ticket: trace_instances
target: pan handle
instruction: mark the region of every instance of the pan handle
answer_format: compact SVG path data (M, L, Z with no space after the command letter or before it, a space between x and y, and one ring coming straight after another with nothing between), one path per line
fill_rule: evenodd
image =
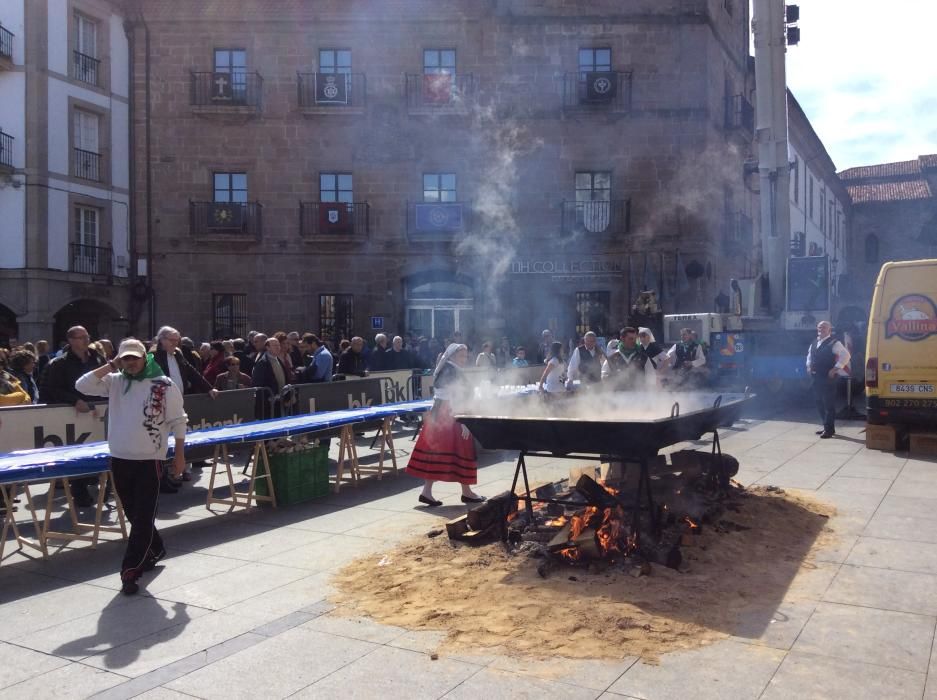
M721 407L722 396L723 395L719 394L714 401L713 405L713 409Z
M671 410L671 418L673 418L678 417L680 413L680 409L679 402L674 402L674 403Z

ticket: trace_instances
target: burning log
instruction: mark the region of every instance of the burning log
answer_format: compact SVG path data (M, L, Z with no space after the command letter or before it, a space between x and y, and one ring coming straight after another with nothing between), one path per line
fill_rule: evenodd
M619 504L618 499L602 486L593 479L584 473L577 482L574 488L587 498L588 503L599 508L613 508Z
M556 534L550 541L547 547L553 554L569 547L569 543L572 525L572 522L567 522Z
M680 471L688 478L714 473L714 470L718 469L720 456L711 453L697 450L682 450L671 454L671 463L675 471ZM739 468L739 461L729 454L723 453L721 457L728 478L737 475Z
M604 555L604 551L599 541L598 535L595 528L589 527L584 530L572 540L572 546L576 548L579 559L599 559Z
M473 530L485 530L493 525L504 526L512 513L516 513L518 497L510 491L506 491L480 504L468 512L467 517L469 527Z

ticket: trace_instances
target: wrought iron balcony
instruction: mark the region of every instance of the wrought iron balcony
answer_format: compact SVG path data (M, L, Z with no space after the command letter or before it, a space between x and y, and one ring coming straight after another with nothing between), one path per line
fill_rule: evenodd
M594 72L578 72L565 74L563 80L563 106L565 110L610 111L627 112L631 109L632 77L631 72L607 71L598 71Z
M754 244L753 219L742 212L726 213L724 236L724 246L727 252L737 252L748 253Z
M471 206L463 202L410 202L408 206L408 238L415 241L436 242L443 242L455 240L469 230Z
M575 201L563 200L562 205L562 230L565 235L581 235L600 234L623 235L630 232L630 200L611 200Z
M14 34L0 24L0 68L12 67Z
M0 169L11 169L15 168L13 159L14 155L13 150L14 144L14 140L12 136L1 131L0 132Z
M111 247L90 246L70 243L69 270L73 273L113 277L113 251Z
M199 237L229 237L249 237L260 240L262 233L262 205L258 202L208 202L190 201L190 234Z
M369 206L367 202L344 203L330 202L300 202L300 232L302 237L320 240L341 241L366 238L369 232Z
M234 71L232 72L190 72L190 103L193 107L206 108L251 108L258 110L262 107L263 87L263 78L258 72Z
M75 50L73 52L72 73L72 77L79 81L87 83L94 86L100 86L101 70L101 61L98 59Z
M312 72L314 73L297 73L298 104L301 109L314 111L318 113L341 112L361 110L365 107L367 95L366 75L358 73L349 74Z
M406 79L406 92L408 108L411 112L462 111L466 109L466 102L473 100L476 92L476 82L473 74L407 74Z
M73 176L83 179L98 182L102 182L101 154L77 148L73 148Z
M726 98L725 109L725 124L727 130L743 130L751 134L754 134L754 108L744 95L734 95Z

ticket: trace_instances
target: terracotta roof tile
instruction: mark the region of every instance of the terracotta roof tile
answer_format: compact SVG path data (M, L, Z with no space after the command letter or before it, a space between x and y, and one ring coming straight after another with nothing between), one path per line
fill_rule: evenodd
M873 202L891 202L917 200L932 198L933 195L927 181L922 179L893 182L885 182L870 184L863 184L847 185L847 189L854 205Z
M869 178L884 178L913 175L919 175L921 172L920 160L916 159L915 160L849 168L839 173L840 180L853 180Z

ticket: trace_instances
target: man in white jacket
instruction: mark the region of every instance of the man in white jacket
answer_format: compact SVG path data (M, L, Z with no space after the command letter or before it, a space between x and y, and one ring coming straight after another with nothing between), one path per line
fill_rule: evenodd
M86 395L108 397L110 401L108 413L108 440L114 484L132 529L121 568L122 592L129 595L139 591L137 581L143 572L151 570L166 553L160 536L155 527L162 463L167 457L170 432L174 437L173 473L177 478L185 469L184 444L187 417L184 410L182 392L161 369L139 340L126 338L120 345L116 360L83 375L76 381L76 390Z

